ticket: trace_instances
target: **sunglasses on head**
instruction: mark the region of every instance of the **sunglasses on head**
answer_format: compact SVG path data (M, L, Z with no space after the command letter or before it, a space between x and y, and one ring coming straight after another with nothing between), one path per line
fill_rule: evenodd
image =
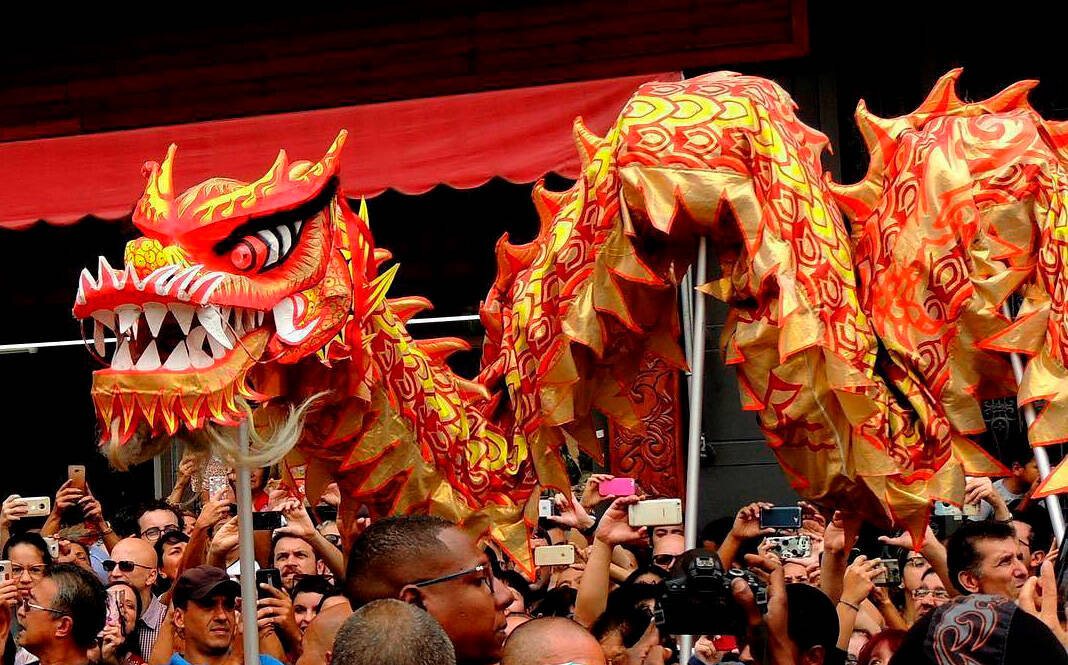
M153 569L153 567L140 564L128 560L116 561L108 559L102 562L102 566L106 571L110 573L117 567L122 572L129 573L134 571L135 567L139 567L147 569Z
M672 566L677 557L676 555L668 554L657 554L652 557L653 564L666 569Z

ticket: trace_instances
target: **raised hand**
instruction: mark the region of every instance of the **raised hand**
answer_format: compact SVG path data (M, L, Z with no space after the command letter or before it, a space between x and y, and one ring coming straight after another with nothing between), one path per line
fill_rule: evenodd
M238 517L232 517L216 530L210 544L208 558L210 562L221 567L225 567L227 554L239 545L239 536Z
M616 498L602 516L595 533L594 538L612 547L624 543L641 541L646 535L646 527L635 528L629 524L628 513L628 506L637 503L641 498L637 495Z
M594 524L594 520L586 511L572 493L570 500L561 493L557 493L552 499L560 515L550 515L547 519L562 526L586 530Z
M836 552L847 552L852 549L856 542L861 522L860 517L841 511L835 511L830 522L825 529L823 541L825 550Z
M1068 647L1068 634L1061 625L1057 614L1058 594L1054 569L1052 560L1047 560L1042 563L1039 577L1030 577L1021 588L1017 602L1020 607L1040 620L1054 633L1063 646Z
M299 499L291 498L278 507L283 514L287 523L286 526L275 529L274 533L288 535L310 541L318 534L303 504Z
M73 481L68 479L60 487L56 494L53 508L53 512L58 513L77 504L84 497L86 492L82 488L73 486Z
M847 567L843 581L841 600L852 604L857 605L871 593L875 586L873 579L885 571L879 558L869 559L865 556L861 555L851 564Z
M194 528L203 529L207 529L218 524L223 521L231 518L229 506L231 505L229 489L222 489L217 492L203 507L200 514L197 518Z
M743 507L738 511L730 533L740 541L776 533L774 528L761 528L759 524L760 510L764 508L772 508L772 504L764 502L756 502Z
M615 477L610 474L591 474L586 481L582 493L581 506L587 510L590 510L607 497L602 496L599 491L599 483L606 481L611 480Z
M18 495L13 494L7 497L4 501L0 510L0 527L8 528L13 522L18 520L28 512L28 504Z

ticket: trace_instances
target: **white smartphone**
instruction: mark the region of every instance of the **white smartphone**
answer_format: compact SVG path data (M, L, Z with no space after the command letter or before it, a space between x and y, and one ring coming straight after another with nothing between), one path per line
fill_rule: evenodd
M43 538L46 544L51 557L54 559L60 555L60 548L58 540L56 538L45 536Z
M5 581L11 578L11 562L8 560L0 560L0 581Z
M570 565L574 563L575 559L575 546L568 544L562 545L553 545L536 547L534 550L534 564L537 566L555 566Z
M630 525L634 527L649 526L677 525L683 523L683 517L681 500L676 498L658 499L642 501L632 504L628 508L628 520Z
M538 514L539 518L552 516L554 513L555 505L552 499L547 498L539 499L539 512Z
M29 517L46 516L50 514L51 510L51 498L46 496L41 497L29 497L20 499L27 503L28 511L24 517Z

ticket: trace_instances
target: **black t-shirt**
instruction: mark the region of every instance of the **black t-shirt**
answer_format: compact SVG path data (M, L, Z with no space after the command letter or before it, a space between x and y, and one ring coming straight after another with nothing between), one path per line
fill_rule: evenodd
M978 663L984 665L1068 665L1068 654L1049 628L1034 616L1022 610L1016 610L1011 615L1004 651L1000 655L1000 660L973 660L975 653L963 650L948 656L937 656L929 647L929 637L932 619L943 614L933 611L918 621L908 632L904 641L891 660L889 665L912 665L916 664L951 665Z

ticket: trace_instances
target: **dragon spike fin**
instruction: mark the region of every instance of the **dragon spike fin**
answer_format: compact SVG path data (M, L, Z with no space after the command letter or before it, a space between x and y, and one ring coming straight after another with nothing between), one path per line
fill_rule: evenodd
M964 104L959 98L956 91L956 84L964 69L959 67L951 70L939 78L923 103L910 115L916 117L922 122L932 115L940 115L960 109Z
M899 123L878 117L868 111L864 99L858 102L855 114L855 120L864 140L869 156L869 166L863 180L851 185L842 185L831 182L828 175L825 179L832 195L851 220L863 219L870 215L883 189L885 167L890 153L894 148L896 136L899 130Z
M432 303L427 298L419 296L406 296L393 299L386 299L386 302L393 314L399 318L402 322L406 323L414 316L423 311L433 309Z
M364 221L364 223L369 225L369 212L367 204L365 197L360 197L360 204L358 212L358 216Z
M580 115L575 120L573 126L574 139L579 153L583 169L585 169L591 162L597 150L598 145L602 140L593 133L584 123Z
M348 135L347 130L341 129L324 156L319 163L324 167L324 172L329 173L335 171Z
M396 264L374 279L369 285L366 296L364 312L372 311L385 300L385 296L391 286L394 279L399 268L400 264Z
M161 197L172 199L174 195L173 178L173 163L177 148L176 143L171 143L168 148L166 155L163 162L158 171L153 169L153 184Z
M993 113L1030 108L1030 104L1028 98L1030 91L1038 85L1039 81L1034 79L1027 79L1016 82L986 100L979 102L980 106Z
M454 337L444 337L440 338L435 338L414 340L416 345L433 360L442 363L452 354L459 351L466 351L471 349L471 345L466 341L460 338Z
M540 229L539 236L544 234L550 229L555 218L567 199L567 192L552 192L545 188L543 178L534 185L532 196L540 222Z
M269 169L267 173L262 180L278 180L284 175L288 174L289 166L289 160L285 149L280 149L275 161Z
M382 248L374 248L374 258L376 262L380 264L385 262L393 258L392 254L389 250Z

